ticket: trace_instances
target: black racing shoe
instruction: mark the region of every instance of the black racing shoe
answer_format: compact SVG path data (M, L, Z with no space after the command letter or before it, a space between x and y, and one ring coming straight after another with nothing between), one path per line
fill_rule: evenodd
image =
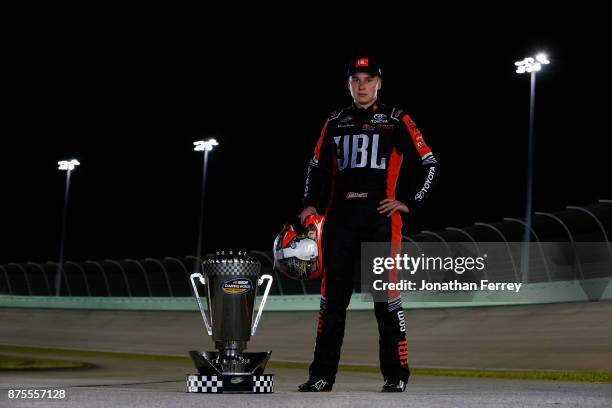
M382 392L404 392L406 388L406 381L400 380L386 379L381 391Z
M310 378L309 380L302 384L297 387L300 392L327 392L332 390L333 384L325 379L319 378Z

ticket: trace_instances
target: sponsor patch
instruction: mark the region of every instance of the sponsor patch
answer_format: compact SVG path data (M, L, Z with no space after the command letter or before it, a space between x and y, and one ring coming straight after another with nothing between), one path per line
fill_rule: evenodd
M397 313L399 323L399 327L401 332L406 332L405 321L403 310L399 310Z
M371 123L378 124L384 123L388 123L387 116L388 115L384 114L380 113L382 114L374 114Z
M346 196L346 199L365 198L367 198L368 194L367 192L362 193L356 192L348 192Z
M408 364L408 348L406 339L398 342L398 348L397 346L400 365L401 366L407 366Z

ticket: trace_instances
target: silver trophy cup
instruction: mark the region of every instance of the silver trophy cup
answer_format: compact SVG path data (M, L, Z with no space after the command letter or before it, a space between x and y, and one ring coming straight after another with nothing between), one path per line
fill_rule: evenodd
M199 374L187 374L187 391L202 393L273 393L273 374L264 375L265 366L272 352L245 352L249 340L256 332L273 279L270 275L260 275L261 263L250 257L244 252L223 251L206 258L202 264L202 273L191 273L190 280L204 324L205 331L213 338L217 352L190 351L189 353ZM257 288L266 283L260 305L255 316L255 303ZM209 316L207 316L197 285L205 286L207 295L206 299Z

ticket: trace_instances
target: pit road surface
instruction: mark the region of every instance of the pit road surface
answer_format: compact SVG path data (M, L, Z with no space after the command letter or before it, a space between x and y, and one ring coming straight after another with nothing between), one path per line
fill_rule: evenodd
M195 371L188 362L134 361L106 356L62 357L68 360L84 361L97 366L92 369L0 373L0 407L50 406L67 407L165 407L169 406L196 407L237 406L264 407L383 407L387 406L450 407L485 406L489 407L544 406L593 407L608 406L612 398L612 385L556 382L469 378L416 376L411 379L407 393L381 394L382 377L374 373L340 372L333 393L307 394L295 392L296 385L307 378L305 369L280 368L267 371L275 374L275 395L198 395L185 393L184 374ZM430 367L591 370L610 370L612 366L612 302L460 309L406 310L412 365ZM0 343L13 345L185 356L190 349L213 350L211 339L205 335L198 312L142 312L0 309ZM313 312L265 312L257 334L249 344L251 351L273 350L272 361L309 361L312 354L317 314ZM377 333L373 312L349 312L342 363L377 365ZM7 400L7 389L44 386L65 387L69 396L68 401L42 402ZM37 357L62 359L50 352Z

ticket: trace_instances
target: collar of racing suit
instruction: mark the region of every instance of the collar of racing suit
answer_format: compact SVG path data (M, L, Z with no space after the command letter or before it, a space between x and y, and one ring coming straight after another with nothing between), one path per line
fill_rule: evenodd
M377 98L372 105L367 108L363 108L357 107L357 106L354 101L351 106L352 110L357 114L365 114L374 112L378 111L381 107L382 105L381 100Z

